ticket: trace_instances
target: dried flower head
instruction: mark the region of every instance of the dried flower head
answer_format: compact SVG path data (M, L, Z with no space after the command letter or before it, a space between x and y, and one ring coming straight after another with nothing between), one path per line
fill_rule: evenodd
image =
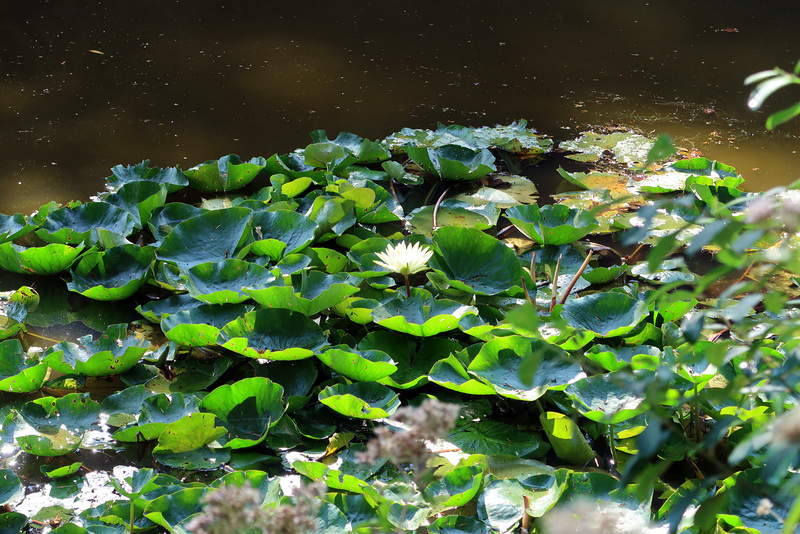
M435 399L427 399L417 407L404 407L397 410L390 420L406 427L405 431L394 432L388 427L381 427L375 430L375 436L367 445L367 450L358 458L365 463L375 463L378 459L385 458L397 465L404 464L411 464L419 471L433 455L425 442L446 437L455 424L461 407L454 404L441 402Z
M549 511L538 522L543 526L545 534L643 534L661 532L648 526L648 522L641 512L602 502L593 502L588 499L578 499Z
M375 263L401 275L408 276L421 271L427 268L427 264L432 256L433 252L430 247L424 247L417 243L410 245L404 242L402 242L393 247L390 244L385 251L376 253L381 261L376 261Z

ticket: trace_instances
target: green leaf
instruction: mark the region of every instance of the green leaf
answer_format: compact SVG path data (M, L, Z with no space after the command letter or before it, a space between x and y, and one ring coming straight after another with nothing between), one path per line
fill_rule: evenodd
M625 385L632 381L632 375L624 370L610 373L584 378L566 387L565 392L572 401L574 406L584 417L605 424L615 424L629 419L647 410L649 406L644 401L643 394L630 392Z
M558 412L547 412L540 414L539 418L548 439L558 457L572 464L584 465L596 456L594 452L583 435L579 426L571 417Z
M243 289L260 289L275 284L277 280L276 276L265 268L257 264L235 259L229 259L218 262L210 262L195 265L185 272L186 285L189 295L200 301L211 304L239 303L247 300L251 297L244 293Z
M12 243L1 243L0 248L0 268L16 273L25 274L35 274L45 276L57 274L69 268L86 248L82 245L75 247L68 245L55 243L39 247L26 248Z
M429 337L458 328L460 319L467 315L477 315L478 311L474 306L467 306L455 301L443 299L434 299L429 292L422 289L416 289L411 297L407 297L401 292L396 293L393 297L383 302L373 310L372 315L374 322L385 328L420 337Z
M0 469L0 505L4 505L21 499L24 495L25 491L20 482L20 480L16 474L10 469Z
M170 193L178 191L189 183L187 179L179 169L175 167L169 167L164 169L148 167L150 160L144 160L135 166L127 165L128 166L118 165L112 168L112 176L106 180L111 187L117 190L127 183L139 181L146 181L166 185Z
M540 210L539 205L531 204L532 205L517 206L507 209L505 215L521 232L538 243L545 245L558 245L569 244L582 238L590 233L599 226L598 222L590 213L583 210L573 209L560 204L543 206Z
M209 489L203 488L187 488L169 494L160 496L146 504L143 515L170 532L187 532L184 526L195 516L200 514L203 510L202 499Z
M474 395L492 395L496 393L495 388L490 385L485 383L470 376L466 369L459 359L451 354L446 358L437 362L431 369L429 375L429 380L449 389L462 393Z
M169 340L182 345L193 347L211 346L216 345L222 328L226 325L251 309L242 304L207 304L179 311L166 316L161 321L161 328L164 334Z
M195 450L210 444L226 434L227 430L223 427L215 427L216 415L209 413L193 413L167 425L158 437L158 445L154 452L165 451L176 453L181 453Z
M150 342L138 335L128 335L126 324L117 324L109 327L97 340L93 340L92 335L80 337L77 344L66 341L61 342L47 349L42 356L42 361L54 370L67 374L76 373L88 376L106 376L123 373L132 368L151 346Z
M0 214L0 244L9 241L13 241L23 236L36 228L36 224L29 224L24 216L18 213L17 214L11 215Z
M173 230L175 226L183 221L202 214L208 211L201 208L180 202L174 202L153 210L147 224L152 234L156 240L156 244L160 244L163 239Z
M134 181L125 184L116 192L105 198L105 202L115 205L123 209L134 219L134 229L141 229L146 227L153 211L164 205L168 190L168 185L147 181Z
M77 472L84 464L80 462L74 462L74 463L62 466L52 466L44 465L40 466L40 470L46 477L55 479L70 476Z
M489 527L504 532L508 532L521 520L525 510L523 491L522 485L514 479L496 480L490 483L484 490L478 500L478 518L484 522Z
M436 177L446 180L476 180L496 170L495 159L491 152L485 149L473 149L457 145L444 145L437 148L431 148L406 145L401 148L409 157L426 171Z
M132 296L148 280L150 273L150 269L155 259L155 250L151 247L141 247L131 244L113 247L105 251L93 250L83 255L77 264L69 270L73 280L67 284L68 289L92 299L101 301L122 300Z
M327 339L321 328L314 322L304 315L284 309L264 309L247 313L227 324L220 333L218 343L228 349L248 357L276 360L296 360L310 357L327 344Z
M0 342L0 391L12 393L31 393L40 389L43 383L48 370L47 365L35 362L27 362L25 353L19 340L12 339Z
M293 211L282 210L259 212L253 214L252 225L259 240L269 238L278 240L286 244L284 255L292 254L301 250L312 242L318 229L318 224L306 216ZM262 246L256 241L249 247L255 254L261 254Z
M211 261L221 261L235 256L239 248L250 235L250 223L252 212L248 209L235 207L207 212L179 223L163 240L157 251L158 260L174 262L184 268Z
M668 159L677 151L670 136L666 134L661 134L655 141L652 147L648 152L646 161L644 166L647 168L654 163Z
M437 214L437 228L448 227L474 228L480 230L487 230L496 224L499 216L499 211L494 203L488 203L477 206L453 199L447 199L437 207L429 205L413 210L406 218L415 233L431 236L435 229L433 225L433 212Z
M265 308L286 309L308 316L312 316L339 304L348 297L358 292L357 280L348 275L338 274L328 274L318 271L312 271L307 274L302 272L300 277L295 279L293 286L283 286L275 285L262 289L242 288L244 292Z
M365 350L351 349L346 345L338 345L316 355L320 360L335 371L355 381L369 382L378 380L394 373L397 369L396 363L384 352L377 350Z
M200 400L194 396L185 396L179 392L168 395L164 394L158 394L145 398L141 404L140 414L137 423L118 430L113 435L115 440L127 442L137 442L157 439L167 426L169 424L179 420L197 411Z
M544 457L550 448L541 436L541 432L529 428L519 427L485 418L474 421L461 419L457 424L446 440L454 444L467 454L504 455L522 458L537 457Z
M254 377L240 380L232 384L218 387L205 396L199 408L213 413L228 432L225 446L235 449L254 446L265 438L270 427L274 426L284 413L286 408L283 402L284 388L266 378Z
M352 384L339 384L327 387L319 393L318 400L333 410L345 416L361 419L377 419L387 417L394 413L400 405L400 401L395 393L389 388L383 385L372 382L357 382Z
M259 173L268 164L264 158L259 157L243 162L236 154L231 154L216 160L210 160L184 171L183 172L192 188L201 191L210 191L215 192L230 191L241 189L255 179Z
M73 208L65 207L56 210L49 213L35 234L46 242L78 245L85 241L90 243L93 230L99 227L126 237L134 231L135 221L131 216L121 208L105 202L90 202Z
M523 270L514 252L502 242L478 230L469 228L444 227L437 230L433 240L437 250L430 262L431 267L439 274L446 277L448 281L453 287L478 295L493 295L517 289L521 292L520 286L523 275ZM530 283L526 280L527 287L534 287L534 283Z
M83 394L71 393L59 398L51 397L44 397L25 403L21 408L20 413L27 423L40 432L45 433L57 432L60 428L76 434L81 434L87 430L96 422L100 412L100 404L90 399L88 393Z
M472 466L461 466L449 472L442 478L428 485L424 492L425 499L439 511L451 508L464 506L475 497L480 489L483 476L481 468Z
M571 327L588 330L604 337L610 337L624 335L636 328L649 314L646 303L621 293L596 293L587 296L574 299L565 303L561 309L561 316Z

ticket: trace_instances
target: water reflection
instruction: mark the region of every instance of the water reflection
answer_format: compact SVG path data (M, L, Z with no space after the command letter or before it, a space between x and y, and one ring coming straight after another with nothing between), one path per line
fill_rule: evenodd
M736 166L756 189L795 180L797 121L773 135L762 132L765 115L748 112L742 80L750 73L777 65L789 68L800 55L793 23L800 14L800 3L771 9L740 0L715 3L680 0L667 3L623 0L609 4L587 0L491 5L476 1L379 3L251 2L226 5L204 0L130 4L102 0L93 2L7 1L0 27L4 35L0 57L4 78L0 111L4 194L0 198L0 212L30 211L48 200L84 199L100 188L112 165L151 159L153 164L188 166L232 152L247 157L283 152L309 143L308 132L320 128L380 138L405 126L432 127L438 121L475 125L505 123L524 117L541 130L563 139L587 124L618 123L682 136L709 155ZM800 98L789 90L772 107Z

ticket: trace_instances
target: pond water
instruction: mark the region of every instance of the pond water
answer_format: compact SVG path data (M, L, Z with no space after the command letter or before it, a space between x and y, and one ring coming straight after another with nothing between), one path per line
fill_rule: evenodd
M84 199L101 189L111 166L150 159L152 165L188 167L233 152L245 158L283 153L310 143L309 132L321 128L334 135L343 130L378 139L404 127L435 127L437 121L479 126L528 119L529 125L563 140L592 124L616 124L677 136L680 144L737 167L753 191L798 180L800 120L769 134L763 130L766 113L749 112L743 79L749 74L776 66L790 69L800 56L799 3L782 3L779 8L739 0L647 2L639 0L514 3L404 1L400 3L260 2L228 4L205 0L133 3L14 0L4 3L0 63L4 81L0 86L2 129L0 213L27 212L50 200ZM771 110L800 99L800 90L788 89L767 104ZM538 180L561 180L551 169Z

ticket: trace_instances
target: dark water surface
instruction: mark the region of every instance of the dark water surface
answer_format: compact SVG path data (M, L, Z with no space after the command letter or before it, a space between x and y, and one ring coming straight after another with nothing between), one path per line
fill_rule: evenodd
M754 191L800 179L800 120L770 135L764 132L765 113L754 114L745 107L749 90L741 85L746 75L778 65L789 70L800 57L799 2L589 0L522 2L332 2L86 1L11 0L3 2L0 47L0 135L0 213L29 212L49 200L85 199L101 188L111 166L150 159L152 165L188 167L233 152L245 158L283 153L310 143L309 132L321 128L334 135L343 130L378 139L404 127L434 127L437 121L479 126L524 119L540 130L564 140L588 124L620 124L678 136L681 144L737 167ZM800 99L799 86L768 103L772 110Z

